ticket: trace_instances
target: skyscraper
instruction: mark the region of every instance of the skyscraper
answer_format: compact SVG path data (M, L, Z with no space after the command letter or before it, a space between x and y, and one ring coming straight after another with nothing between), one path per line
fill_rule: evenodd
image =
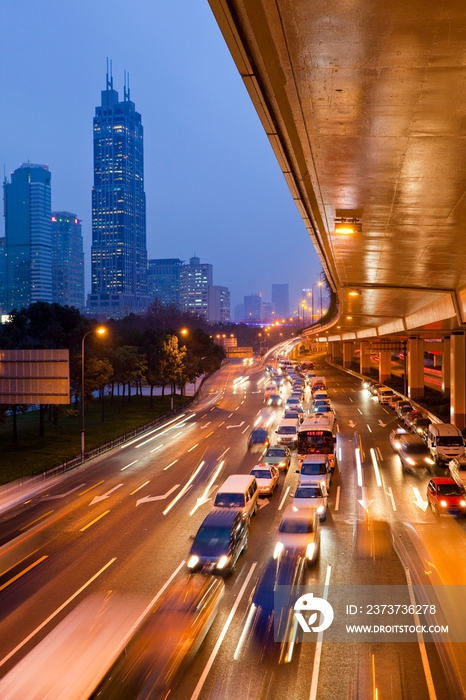
M81 221L72 212L51 212L52 250L52 295L53 301L62 305L67 305L82 309L84 305L84 257Z
M148 293L152 298L156 298L164 305L168 305L173 304L180 305L180 273L183 263L180 259L149 259L147 276L148 288Z
M12 173L10 184L5 178L4 187L5 246L5 280L6 294L5 307L7 311L28 306L37 301L52 302L52 256L51 233L51 175L47 165L24 163Z
M212 285L213 273L211 264L201 264L199 257L192 257L189 264L182 266L180 270L180 304L181 310L197 314L208 319L208 288Z
M262 295L260 292L259 294L255 294L244 296L244 320L247 322L261 322L261 315Z
M279 319L286 319L289 315L289 284L272 284L272 304L274 305L275 317Z
M230 292L228 288L223 286L208 286L208 320L211 322L229 322L231 317L230 306Z
M140 115L135 109L135 105L130 99L130 90L125 77L124 98L120 103L118 93L113 87L113 77L107 73L106 89L101 93L101 105L97 107L93 122L94 134L94 185L92 189L92 288L88 304L90 311L118 317L130 312L138 312L147 307L151 300L147 293L147 264L145 203L143 157L143 129Z

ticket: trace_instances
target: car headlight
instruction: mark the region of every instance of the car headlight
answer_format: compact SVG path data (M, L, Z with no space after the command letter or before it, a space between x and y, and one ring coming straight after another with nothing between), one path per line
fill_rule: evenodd
M325 509L324 504L323 506L322 504L317 507L317 513L321 514L322 513L326 510Z
M285 466L286 463L283 461L281 462L280 462L278 466Z
M397 441L395 441L394 444L394 448L397 450L399 450L401 446L401 443Z
M315 543L311 543L307 545L306 552L306 557L308 560L312 560L314 556L316 547Z
M440 503L441 506L445 508L446 506L447 508L447 502L445 500L441 500Z
M418 434L422 434L422 432L423 432L421 428L417 428L417 432Z
M426 463L427 463L431 465L433 465L436 463L430 458L428 457L425 459Z
M410 458L406 458L407 463L413 466L415 465L415 461Z
M284 549L284 547L283 543L279 542L277 542L274 549L273 558L276 559L280 557Z
M460 502L460 506L463 507L465 507L466 506L466 502L465 500L461 500Z
M187 567L190 568L195 568L199 561L199 557L192 555L189 559L187 563Z
M225 567L229 560L229 557L224 555L219 560L216 566L217 569L222 569Z

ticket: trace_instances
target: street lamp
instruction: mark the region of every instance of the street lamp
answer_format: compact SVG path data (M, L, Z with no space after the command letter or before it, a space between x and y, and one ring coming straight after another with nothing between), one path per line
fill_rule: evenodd
M85 333L82 339L81 368L81 454L84 458L85 448L85 431L84 406L85 372L85 338L92 333L96 333L102 335L106 333L106 327L99 327L99 328L91 330Z

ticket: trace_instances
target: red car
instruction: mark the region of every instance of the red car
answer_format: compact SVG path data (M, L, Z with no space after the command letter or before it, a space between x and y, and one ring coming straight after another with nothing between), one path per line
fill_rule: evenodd
M441 514L460 515L466 515L466 498L464 490L456 483L454 479L447 477L434 477L428 482L427 489L427 500L434 514L439 517Z

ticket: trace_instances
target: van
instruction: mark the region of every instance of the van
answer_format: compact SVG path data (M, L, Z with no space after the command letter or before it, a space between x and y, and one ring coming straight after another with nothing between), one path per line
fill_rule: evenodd
M313 394L317 391L320 390L327 390L327 387L325 377L321 376L317 376L312 379L311 386L311 390Z
M435 461L440 464L445 463L456 457L457 458L464 456L465 452L464 440L461 431L455 426L451 424L438 423L429 425L427 433L427 444L430 450L432 456Z
M297 436L299 425L299 421L292 419L283 419L277 428L275 432L277 436L277 444L281 445L285 445L291 448L296 447L297 443Z
M251 475L236 474L228 477L217 493L213 505L218 508L233 508L241 510L243 518L250 520L252 515L256 515L258 508L258 490L256 478Z
M225 575L231 574L234 570L240 554L248 547L248 524L239 511L214 508L206 517L202 523L194 539L187 564L188 569L193 572L201 569Z
M385 405L389 404L390 400L395 396L395 392L391 389L387 387L383 386L377 389L377 395L379 403Z

